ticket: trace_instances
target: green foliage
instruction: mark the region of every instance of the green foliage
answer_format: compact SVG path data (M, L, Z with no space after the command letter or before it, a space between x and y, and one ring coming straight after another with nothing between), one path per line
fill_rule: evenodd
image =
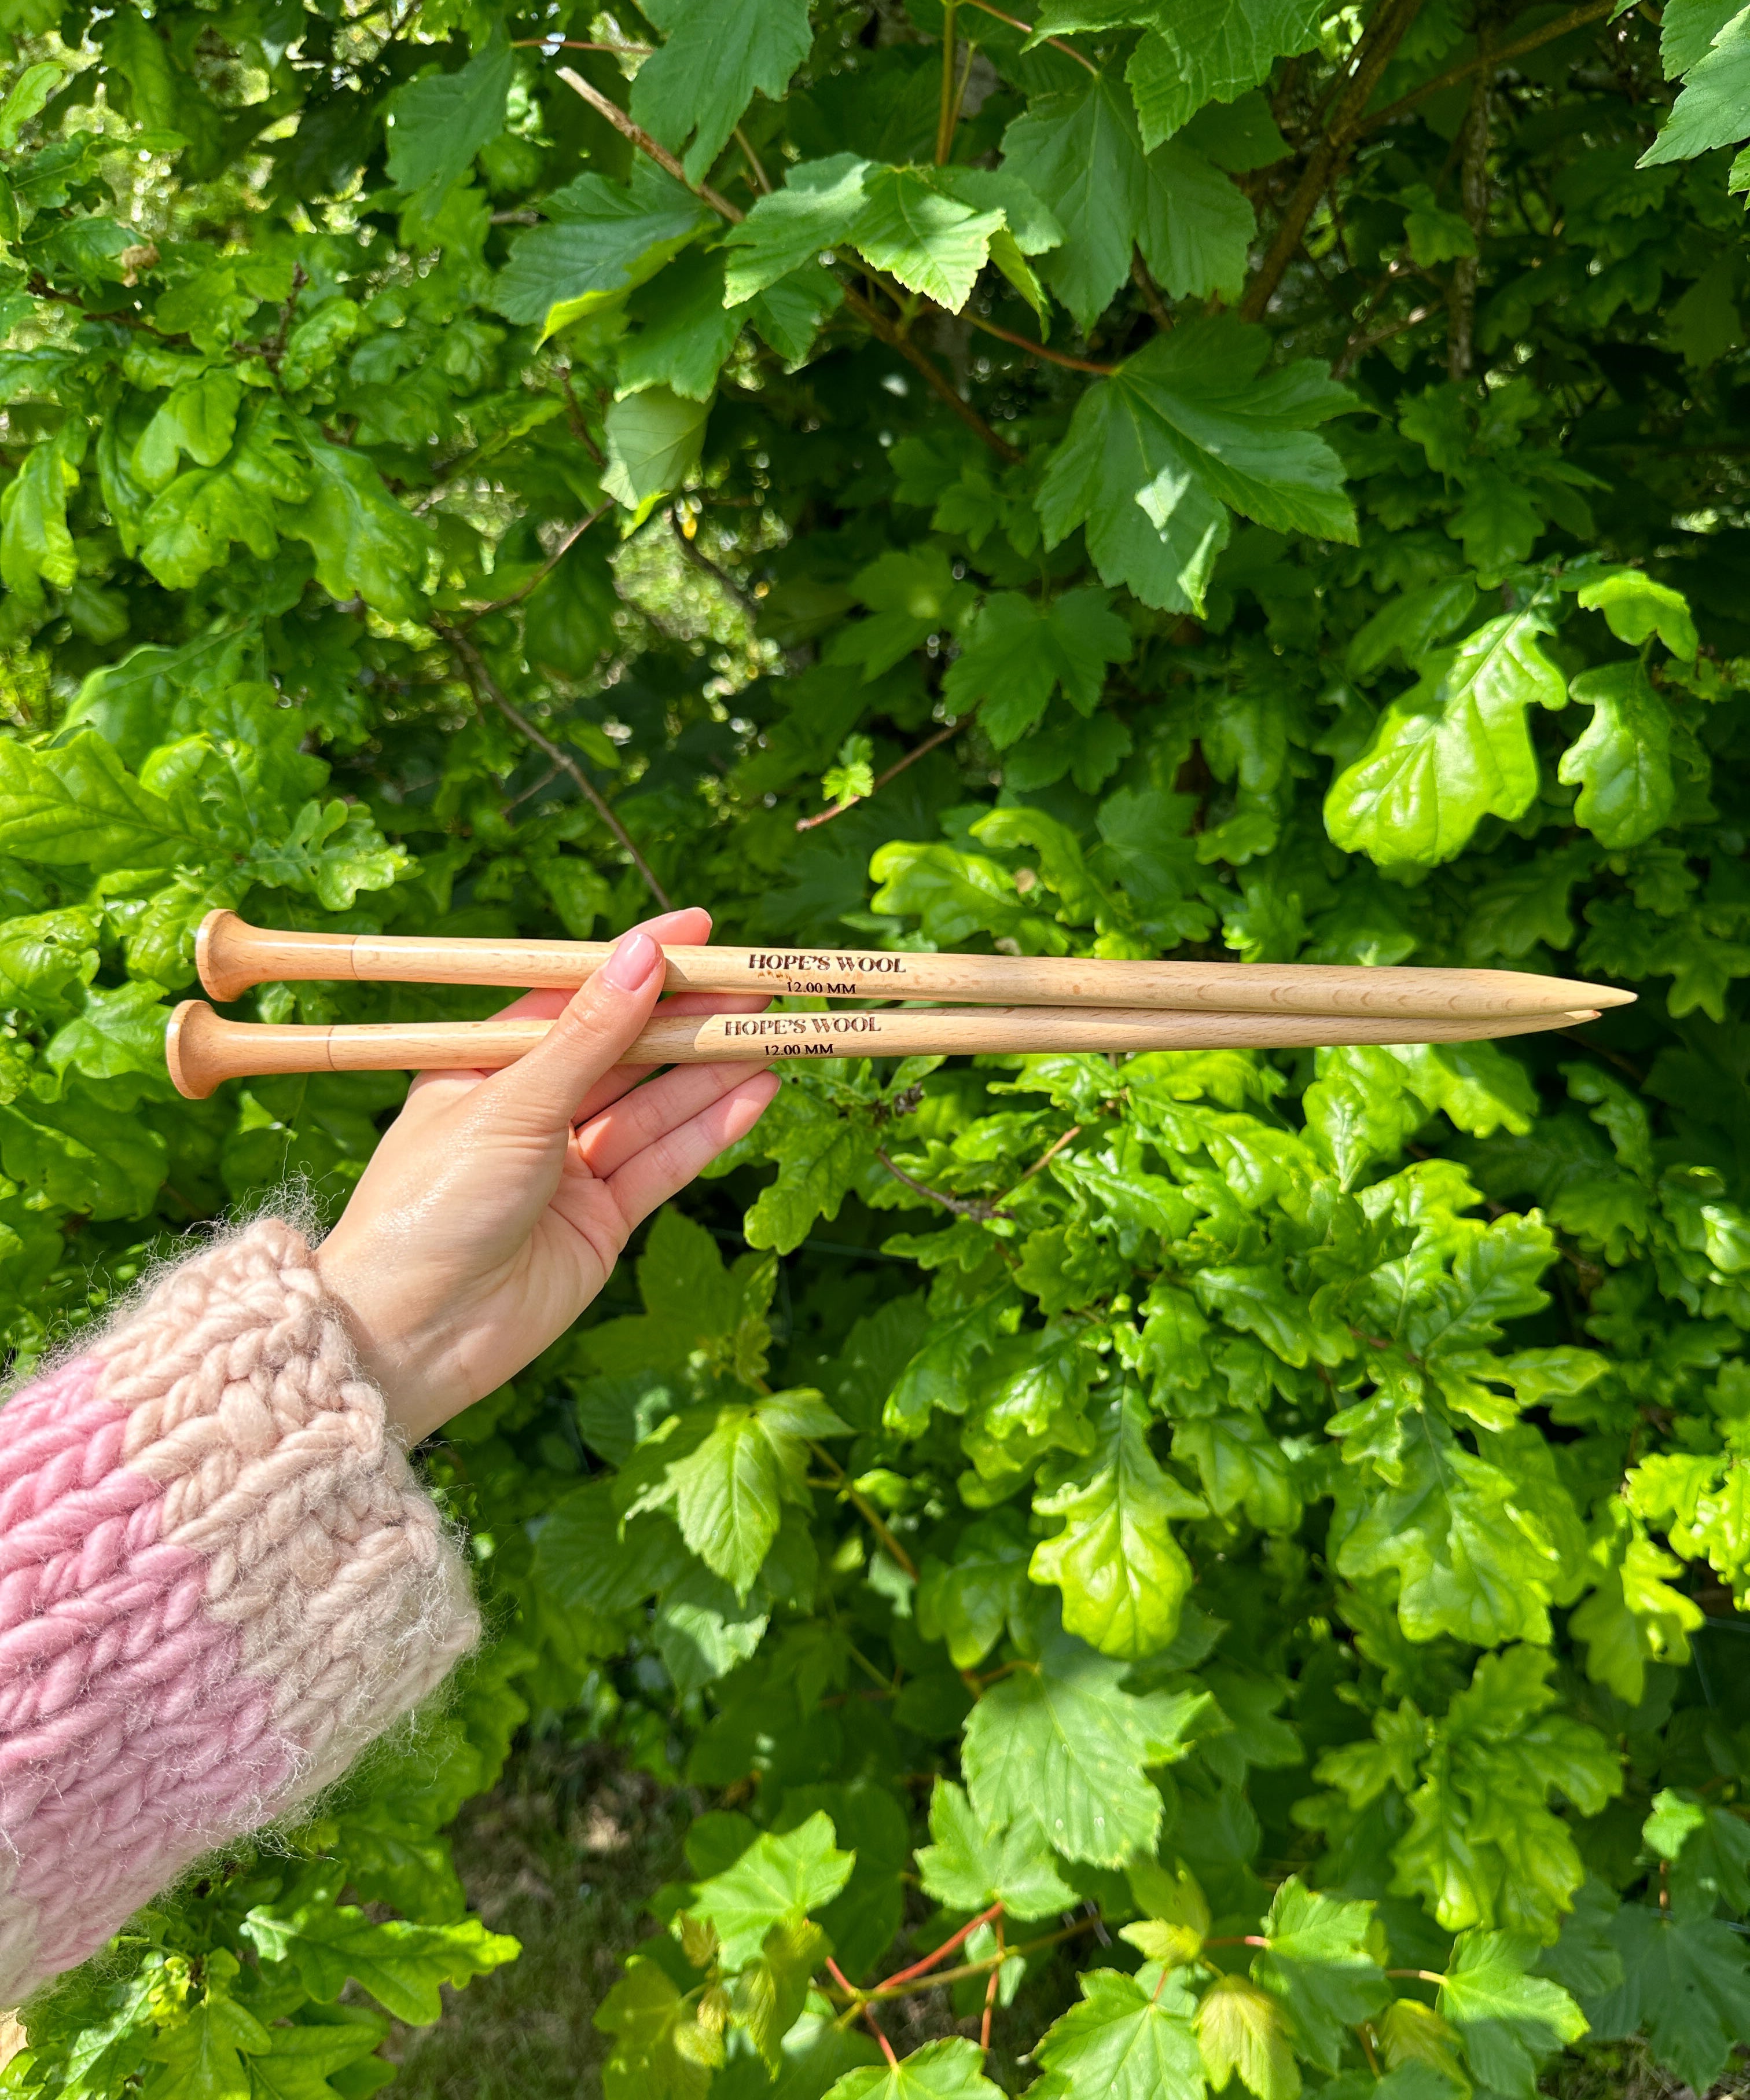
M1744 606L1746 15L1707 0L1579 24L1551 7L1313 9L1292 0L1051 0L1036 11L795 0L522 10L501 0L109 9L0 5L0 1329L22 1375L199 1222L298 1179L332 1211L402 1096L395 1078L258 1079L183 1104L163 1074L161 1032L214 906L293 929L599 938L672 893L759 945L1554 969L1630 984L1641 1003L1596 1025L1500 1043L809 1065L714 1175L664 1214L579 1328L428 1445L434 1491L470 1535L495 1639L437 1714L376 1749L301 1829L214 1862L33 2006L0 2091L48 2097L364 2095L391 2077L380 2040L515 1951L469 1915L443 1830L521 1730L594 1737L710 1803L602 2011L610 2100L967 2100L1032 2085L1043 2100L1527 2096L1562 2048L1640 2034L1671 2076L1704 2090L1750 2026L1750 1690L1736 1657L1750 1576L1750 1068L1740 1044L1750 952L1750 624ZM476 1015L495 1002L401 986L266 985L234 1010L267 1021ZM990 2028L883 2055L858 2008L896 2041L914 1995Z

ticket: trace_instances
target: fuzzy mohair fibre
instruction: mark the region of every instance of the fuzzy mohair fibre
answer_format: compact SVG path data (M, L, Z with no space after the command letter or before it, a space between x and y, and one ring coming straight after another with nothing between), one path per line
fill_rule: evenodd
M382 1396L361 1374L303 1232L282 1219L263 1216L169 1268L104 1331L0 1408L0 2006L15 2006L47 1978L78 1963L202 1854L290 1811L337 1777L371 1739L424 1699L478 1638L479 1622L461 1554L386 1422Z

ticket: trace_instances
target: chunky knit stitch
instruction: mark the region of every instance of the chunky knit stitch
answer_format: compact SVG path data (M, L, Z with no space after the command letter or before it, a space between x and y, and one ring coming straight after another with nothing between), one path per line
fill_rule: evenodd
M0 1408L0 2008L95 1950L130 1914L205 1852L284 1814L341 1774L367 1741L434 1688L479 1630L462 1560L386 1424L382 1397L360 1373L305 1239L286 1223L266 1219L173 1268L112 1330Z

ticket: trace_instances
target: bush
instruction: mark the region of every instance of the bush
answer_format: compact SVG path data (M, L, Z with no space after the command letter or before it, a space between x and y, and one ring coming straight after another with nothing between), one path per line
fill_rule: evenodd
M1620 11L1448 0L1044 0L1034 25L981 0L646 0L646 11L486 0L164 0L152 11L0 0L9 60L0 630L11 728L0 749L3 1332L20 1374L189 1225L298 1176L337 1205L402 1092L398 1079L262 1079L191 1105L167 1086L161 1028L211 908L293 928L601 937L669 896L710 906L723 938L799 945L1567 969L1636 988L1637 1007L1502 1045L810 1065L717 1176L657 1220L616 1296L426 1449L436 1491L469 1528L496 1635L443 1715L381 1749L305 1828L213 1864L37 2005L0 2089L41 2095L367 2093L392 2075L378 2040L516 1948L468 1915L443 1831L522 1731L597 1739L715 1798L606 2006L610 2096L960 2100L1031 2075L976 2039L1018 1991L1038 2096L1522 2096L1564 2044L1631 2038L1699 2089L1750 2027L1750 1695L1739 1658L1750 1548L1750 1096L1736 984L1750 973L1743 208L1750 95L1743 18L1709 0ZM236 1009L265 1019L480 1015L491 995L272 984Z

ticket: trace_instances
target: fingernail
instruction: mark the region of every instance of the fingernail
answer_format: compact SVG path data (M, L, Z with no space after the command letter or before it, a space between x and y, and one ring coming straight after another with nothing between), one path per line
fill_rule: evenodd
M606 983L615 990L636 990L644 983L658 960L658 949L647 933L635 930L620 938L602 973Z

